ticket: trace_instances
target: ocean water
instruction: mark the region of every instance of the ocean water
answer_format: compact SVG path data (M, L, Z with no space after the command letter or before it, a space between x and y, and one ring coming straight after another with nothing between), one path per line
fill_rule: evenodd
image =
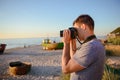
M6 49L14 48L19 47L29 46L34 45L40 45L45 38L46 40L46 37L42 37L40 38L20 38L6 39L0 39L0 44L3 43L3 44L7 44ZM59 37L50 37L49 39L52 41L60 42L61 40L61 38Z
M3 43L3 44L7 44L6 49L14 48L19 47L29 46L34 45L40 45L45 38L46 40L46 37L42 37L40 38L23 38L9 39L0 39L0 44ZM59 37L50 37L49 39L52 41L61 42L61 38ZM102 39L106 39L106 36L97 36L97 38Z

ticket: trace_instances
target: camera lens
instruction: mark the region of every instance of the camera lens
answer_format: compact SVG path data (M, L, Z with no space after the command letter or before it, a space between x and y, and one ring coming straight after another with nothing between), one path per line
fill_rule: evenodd
M61 30L60 33L60 37L63 37L63 30Z

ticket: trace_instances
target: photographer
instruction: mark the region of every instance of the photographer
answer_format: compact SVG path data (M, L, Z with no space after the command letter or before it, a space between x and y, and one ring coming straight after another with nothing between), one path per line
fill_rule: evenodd
M62 72L65 73L71 73L70 78L70 80L101 80L102 78L104 68L105 56L105 50L103 46L99 40L97 40L96 36L94 34L94 22L92 18L88 15L80 15L73 23L73 25L77 33L76 37L75 39L73 39L72 40L71 35L74 35L73 33L71 34L71 30L69 29L64 30L63 33L63 41L64 45L62 57ZM77 50L76 44L76 38L79 40L79 41L83 41L83 42Z

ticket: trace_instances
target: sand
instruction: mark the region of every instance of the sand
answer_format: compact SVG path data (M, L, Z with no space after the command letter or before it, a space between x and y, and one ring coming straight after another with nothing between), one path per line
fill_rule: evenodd
M60 80L61 70L61 60L62 50L44 50L43 51L42 46L38 45L34 46L30 46L25 48L17 48L9 49L5 50L4 54L0 55L0 80ZM15 61L27 62L31 63L32 66L30 72L28 74L24 75L20 75L14 76L9 74L9 64L10 62L14 62Z

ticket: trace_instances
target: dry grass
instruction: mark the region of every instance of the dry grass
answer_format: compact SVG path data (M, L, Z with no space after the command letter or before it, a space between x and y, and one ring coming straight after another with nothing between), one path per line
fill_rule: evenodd
M120 45L107 45L105 46L106 50L106 54L112 56L120 56Z
M61 73L60 80L70 80L70 74L65 74Z
M119 69L115 69L110 67L111 66L105 65L104 70L104 74L102 80L120 80L120 75L119 77L120 72L119 74Z

